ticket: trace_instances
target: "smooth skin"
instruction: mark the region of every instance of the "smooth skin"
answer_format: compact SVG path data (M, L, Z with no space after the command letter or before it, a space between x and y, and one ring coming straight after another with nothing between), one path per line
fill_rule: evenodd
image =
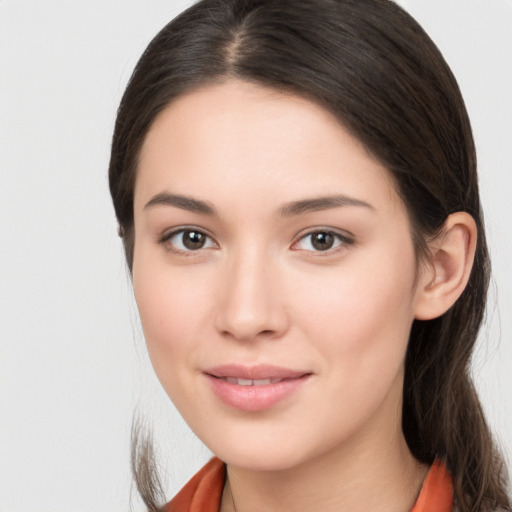
M228 483L224 490L222 511L253 512L381 511L406 512L413 506L428 468L418 463L410 454L400 427L405 354L412 320L438 317L454 303L468 282L476 243L474 219L462 212L449 216L443 234L430 244L431 258L427 264L416 261L409 218L389 173L328 111L306 99L244 82L233 80L193 90L170 104L154 122L143 145L135 188L135 247L132 281L151 361L164 388L196 435L228 465ZM269 364L310 372L311 376L293 395L264 411L242 411L225 404L213 393L203 370L230 362L243 365Z

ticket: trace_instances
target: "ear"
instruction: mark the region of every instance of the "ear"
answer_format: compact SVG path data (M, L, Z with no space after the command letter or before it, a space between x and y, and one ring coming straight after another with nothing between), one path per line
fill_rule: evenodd
M469 279L475 255L477 236L477 230L475 222L472 216L465 212L456 212L448 217L445 223L441 234L428 244L430 252L430 260L421 271L416 291L415 310L415 318L421 320L428 320L436 318L444 314L457 300L465 288Z

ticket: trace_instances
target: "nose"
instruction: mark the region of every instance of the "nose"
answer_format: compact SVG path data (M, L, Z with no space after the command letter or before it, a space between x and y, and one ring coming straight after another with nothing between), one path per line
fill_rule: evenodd
M240 255L227 263L220 288L220 295L218 299L216 315L216 328L222 335L242 341L249 341L258 338L266 338L270 339L282 337L289 326L289 320L285 305L285 291L280 288L279 266L257 251L251 253L247 251L245 255Z

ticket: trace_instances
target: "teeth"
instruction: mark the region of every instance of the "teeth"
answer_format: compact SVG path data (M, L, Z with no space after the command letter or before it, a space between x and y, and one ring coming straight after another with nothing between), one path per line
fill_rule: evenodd
M254 380L253 383L254 386L258 386L267 385L271 383L270 379L257 379L259 380Z
M231 377L226 377L225 379L228 383L232 384L236 384L242 386L262 386L272 384L280 381L280 379L273 379L267 378L269 379L247 379Z

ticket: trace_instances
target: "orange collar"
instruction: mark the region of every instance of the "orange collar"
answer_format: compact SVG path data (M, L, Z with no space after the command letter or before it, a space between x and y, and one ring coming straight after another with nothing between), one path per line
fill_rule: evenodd
M219 459L214 457L197 473L196 473L164 509L165 512L219 512L221 500L226 474L226 465Z
M175 497L164 509L165 512L219 512L226 473L225 464L219 459L214 457L199 471L189 481ZM445 466L441 461L436 459L426 477L419 495L411 512L452 512L453 496L452 479Z
M421 490L415 504L410 512L451 512L453 505L453 488L451 476L448 471L444 463L436 459L430 469L426 477Z

